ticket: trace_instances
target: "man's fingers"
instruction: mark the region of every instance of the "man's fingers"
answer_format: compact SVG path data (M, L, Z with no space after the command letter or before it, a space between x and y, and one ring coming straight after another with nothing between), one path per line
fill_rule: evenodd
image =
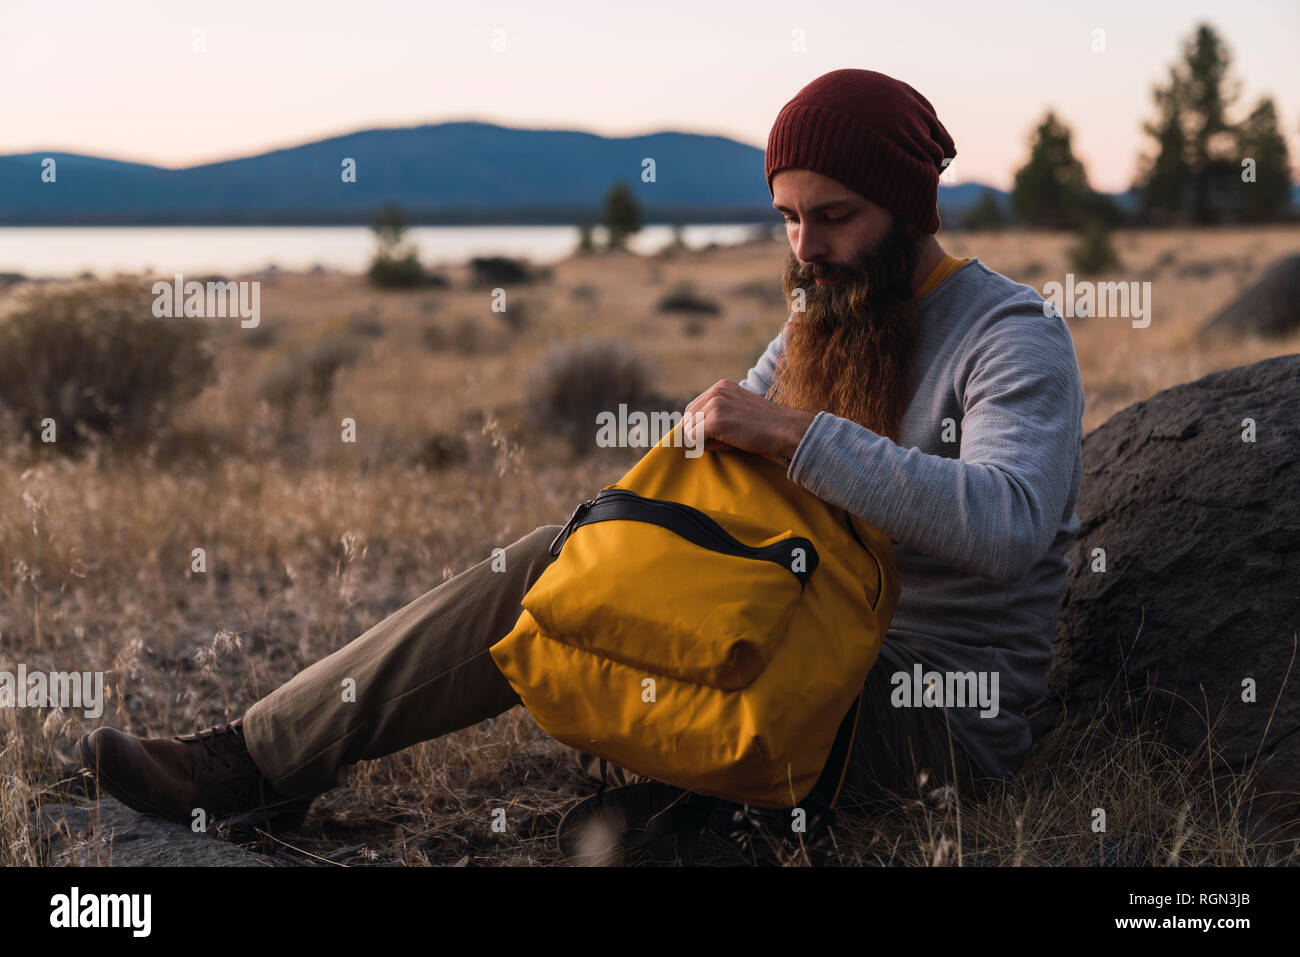
M711 418L707 408L697 413L692 414L689 420L684 419L684 427L689 429L686 434L688 438L697 443L701 442L699 437L703 436L703 451L732 451L736 448L723 440L710 435L710 424ZM685 423L689 421L690 427Z
M698 395L687 404L685 408L685 412L697 412L702 405L710 396L712 392L711 388Z
M725 391L736 384L728 380L723 379L717 381L707 389L692 400L685 406L685 411L693 411L697 409L710 398L721 392Z
M686 436L697 444L703 439L705 451L711 448L708 443L718 441L710 435L711 430L710 426L712 418L709 408L705 406L683 418L683 424Z
M697 432L700 424L696 413L688 408L688 410L684 413L682 421L683 435L690 440L695 441Z

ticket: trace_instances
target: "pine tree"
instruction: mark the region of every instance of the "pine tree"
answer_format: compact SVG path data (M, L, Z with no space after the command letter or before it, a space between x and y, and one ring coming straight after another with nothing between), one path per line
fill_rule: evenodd
M1141 157L1140 162L1141 173L1136 187L1141 211L1148 221L1161 225L1181 219L1189 205L1190 173L1187 163L1187 145L1180 102L1182 95L1178 88L1181 81L1177 71L1171 67L1168 87L1156 87L1152 93L1161 117L1156 123L1144 123L1144 131L1157 140L1157 151L1154 157Z
M1159 112L1157 121L1144 124L1144 131L1156 140L1156 156L1143 159L1141 179L1137 186L1145 216L1156 222L1187 220L1196 223L1213 223L1241 210L1245 197L1240 189L1239 132L1229 121L1229 113L1240 92L1240 83L1230 77L1232 57L1225 43L1211 25L1202 23L1184 43L1181 60L1172 67L1168 84L1153 91Z
M1006 218L993 190L985 188L980 197L967 212L963 222L963 227L970 230L978 231L999 229L1005 225Z
M398 204L390 202L383 207L372 220L371 227L381 248L386 251L390 251L400 244L403 235L409 224L408 220Z
M623 249L628 236L640 230L643 225L639 206L624 182L620 181L612 186L606 196L604 206L604 224L608 231L608 248L612 250Z
M393 286L397 287L418 286L425 282L427 277L414 247L402 243L402 238L410 223L401 209L396 203L389 203L372 219L371 228L376 237L378 248L370 263L367 275L372 285L383 287Z
M1050 110L1040 123L1031 138L1029 161L1016 173L1012 197L1013 210L1016 220L1023 225L1048 228L1078 228L1084 220L1091 193L1083 165L1072 153L1071 132Z
M1272 98L1264 97L1241 125L1238 138L1238 151L1242 160L1253 160L1254 182L1243 180L1238 184L1243 196L1240 206L1242 217L1248 221L1257 222L1282 218L1288 213L1291 203L1291 175L1288 148L1284 137L1280 131L1276 109Z
M1186 43L1184 53L1188 82L1182 87L1187 95L1185 114L1191 120L1189 161L1192 184L1191 215L1195 223L1215 222L1223 209L1225 186L1230 203L1235 190L1232 178L1237 175L1232 155L1236 133L1226 120L1227 110L1237 97L1236 86L1227 81L1232 58L1224 42L1209 24L1200 24L1193 38Z

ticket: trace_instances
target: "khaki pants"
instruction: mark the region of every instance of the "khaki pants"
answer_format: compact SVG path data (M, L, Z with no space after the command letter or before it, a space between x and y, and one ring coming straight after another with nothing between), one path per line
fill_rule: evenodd
M317 794L341 783L346 765L379 757L486 720L522 703L487 651L511 630L521 611L521 598L553 559L548 549L561 525L541 526L505 548L504 570L495 571L490 557L420 596L332 654L313 664L249 708L244 717L245 736L251 757L277 790L289 798ZM929 788L939 783L935 776L977 789L976 773L964 749L952 739L957 773L952 775L944 710L936 709L897 709L890 705L888 676L897 670L911 671L889 639L868 678L840 804L855 804L890 791L915 793L918 770L930 768ZM578 764L592 777L601 777L598 759L568 747ZM606 779L614 784L648 779L608 764Z

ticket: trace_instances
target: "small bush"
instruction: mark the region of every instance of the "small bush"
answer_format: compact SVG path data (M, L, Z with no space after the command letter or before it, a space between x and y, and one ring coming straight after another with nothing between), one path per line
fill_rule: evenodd
M371 285L382 288L409 288L424 285L427 277L415 251L412 250L400 257L382 251L374 256L368 269L367 278Z
M236 336L236 341L245 346L257 349L263 349L275 344L280 338L279 333L275 328L267 324L259 323L259 325L250 329L240 329Z
M438 353L450 351L463 356L478 355L486 349L485 336L478 322L474 318L464 317L449 328L437 323L427 323L421 331L421 341L428 350Z
M439 353L447 351L451 348L451 337L446 328L441 323L431 322L424 325L420 332L420 338L424 347L432 352Z
M735 287L732 291L734 295L752 298L761 304L778 307L784 307L786 303L784 294L779 284L775 283L755 281L749 281Z
M347 321L347 330L356 335L368 338L378 338L383 337L386 331L385 327L377 317L377 310L372 310L365 312L352 312Z
M483 351L485 347L484 337L478 323L470 318L463 318L453 327L449 341L452 350L458 354L468 356L477 354Z
M682 312L699 314L716 315L721 311L716 302L703 298L696 293L692 284L688 282L682 282L677 284L661 297L657 306L659 312Z
M1222 268L1226 268L1226 263L1210 260L1190 260L1179 265L1175 273L1179 278L1204 278L1212 276Z
M1074 270L1083 274L1099 273L1119 266L1119 259L1108 231L1100 221L1091 220L1085 226L1076 245L1070 249L1070 258Z
M300 408L303 402L309 402L312 414L320 414L328 406L337 374L342 368L354 364L360 356L361 348L354 336L331 329L311 340L281 348L268 364L260 376L257 385L258 394L280 409L286 419Z
M536 307L531 303L517 300L512 304L508 303L505 311L494 313L504 326L514 333L520 333L532 324L532 320Z
M425 348L433 352L443 352L449 347L449 337L441 325L436 323L427 323L421 330L420 335L421 341Z
M632 407L653 399L652 385L654 376L649 366L636 351L621 340L589 339L554 344L528 374L525 387L527 411L530 427L566 438L576 453L590 448L596 431L596 416L600 411L617 411L620 402Z
M465 462L469 454L468 442L463 436L446 433L435 433L420 444L413 457L412 464L432 470L441 470Z
M0 402L12 409L28 434L40 440L43 418L55 419L57 448L71 452L94 433L125 442L148 438L163 425L178 406L197 395L213 378L213 360L206 343L208 332L203 319L154 317L151 287L141 281L119 280L103 284L39 288L0 325Z
M475 257L470 260L471 278L472 284L478 287L488 287L531 282L534 278L523 260L499 257Z

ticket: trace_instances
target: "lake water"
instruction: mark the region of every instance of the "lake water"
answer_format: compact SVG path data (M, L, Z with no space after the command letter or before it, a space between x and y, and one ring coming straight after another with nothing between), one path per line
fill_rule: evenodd
M0 273L15 272L30 277L71 278L87 270L100 277L119 272L242 274L274 265L285 270L309 269L314 265L354 272L364 271L376 247L373 233L364 226L314 227L265 227L0 227ZM566 258L577 246L579 234L575 226L503 226L499 227L411 227L403 238L416 246L422 262L429 266L462 262L473 256L498 255L526 258L539 264ZM684 226L683 240L689 249L713 243L727 245L752 238L760 227L731 224ZM628 247L641 254L654 253L674 239L670 226L647 226L629 240ZM604 242L604 229L594 229L593 237L598 246Z

